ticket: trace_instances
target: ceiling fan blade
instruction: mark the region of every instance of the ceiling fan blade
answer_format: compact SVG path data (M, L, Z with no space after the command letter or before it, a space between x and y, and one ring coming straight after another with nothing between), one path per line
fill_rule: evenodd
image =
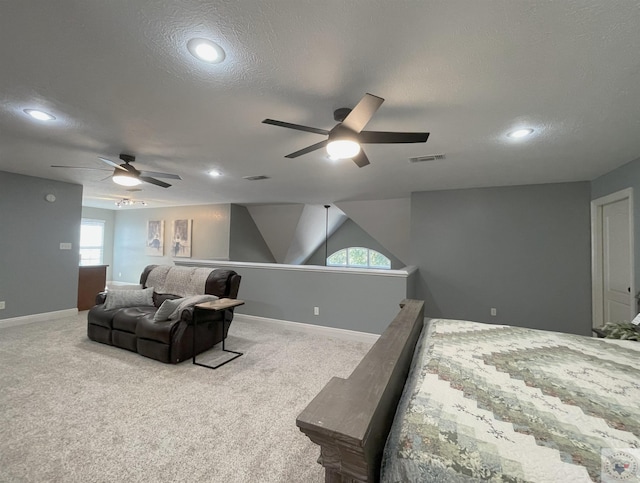
M359 143L377 143L381 144L388 143L419 143L426 142L430 133L420 132L414 132L410 133L406 132L391 132L369 131L362 131L357 137Z
M159 186L164 188L168 188L172 185L151 177L143 176L139 176L138 179L145 182Z
M263 123L283 127L302 131L309 132L322 135L328 135L329 131L322 129L311 127L279 121L271 119L266 119L261 122Z
M99 170L106 171L110 171L112 170L104 168L84 167L75 166L57 165L52 165L49 167L60 168L80 169Z
M363 150L361 149L359 153L351 160L360 168L370 164L370 162Z
M127 170L118 164L106 158L100 157L97 158L99 159L110 166L118 169Z
M156 172L143 170L139 172L141 176L150 177L168 178L173 179L182 180L182 179L179 175L166 173Z
M290 154L286 155L285 158L295 158L297 157L325 147L328 143L328 140L324 140L300 150Z
M367 93L351 111L343 121L342 125L359 134L364 128L384 101L384 99Z

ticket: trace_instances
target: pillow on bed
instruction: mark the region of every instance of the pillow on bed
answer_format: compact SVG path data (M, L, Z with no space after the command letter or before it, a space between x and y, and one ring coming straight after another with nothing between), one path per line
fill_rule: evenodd
M140 290L110 290L107 292L105 304L105 309L108 310L119 308L139 306L153 306L153 287Z
M185 299L183 298L178 298L176 299L168 299L163 302L156 312L154 316L154 321L165 321L169 319L169 317Z

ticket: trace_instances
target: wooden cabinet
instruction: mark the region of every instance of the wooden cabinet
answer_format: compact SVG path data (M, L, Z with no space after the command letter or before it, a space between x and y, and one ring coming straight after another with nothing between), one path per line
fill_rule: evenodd
M106 284L106 270L109 265L94 265L90 266L79 266L78 296L77 305L78 310L87 310L94 306L96 295L100 292L104 291Z

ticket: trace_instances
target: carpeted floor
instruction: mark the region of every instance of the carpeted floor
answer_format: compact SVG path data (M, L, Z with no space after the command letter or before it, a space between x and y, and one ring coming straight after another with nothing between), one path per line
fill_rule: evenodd
M243 356L215 371L192 365L190 361L175 365L167 365L124 350L90 341L86 336L86 311L76 317L0 329L0 481L5 482L169 482L324 482L324 473L317 461L319 450L295 425L296 416L333 376L347 377L372 344L341 340L235 319L226 342L228 348L245 352ZM201 356L203 362L213 363L217 347Z

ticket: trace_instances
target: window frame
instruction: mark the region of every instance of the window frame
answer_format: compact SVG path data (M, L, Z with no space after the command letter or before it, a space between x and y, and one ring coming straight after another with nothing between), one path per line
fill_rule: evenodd
M391 270L391 260L382 253L376 250L365 247L357 246L355 247L347 247L337 250L326 258L326 266L331 267L351 268L362 269L370 269ZM366 257L367 261L366 265L358 264L357 265L350 263L350 254L351 250L366 250ZM379 255L388 261L388 266L374 265L371 264L371 257L372 253ZM345 264L339 264L330 262L330 259L336 255L345 252Z
M104 250L105 228L106 222L105 220L89 218L81 218L81 226L79 246L79 266L89 266L102 265L104 262ZM101 241L99 245L82 245L82 226L101 226ZM83 259L82 255L84 250L99 250L99 258L93 257L88 257Z

